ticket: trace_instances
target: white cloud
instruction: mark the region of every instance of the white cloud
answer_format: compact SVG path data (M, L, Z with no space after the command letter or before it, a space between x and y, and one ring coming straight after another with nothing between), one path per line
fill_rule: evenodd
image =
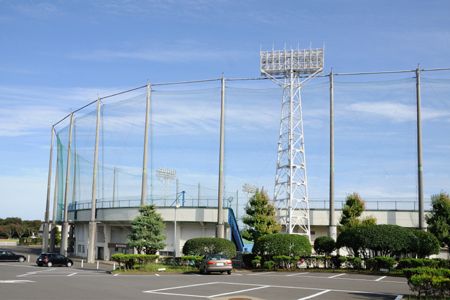
M69 58L82 60L103 61L109 61L121 59L124 60L139 60L166 63L199 62L221 60L235 60L248 54L246 52L233 50L205 50L200 48L194 49L181 49L183 48L176 49L170 48L166 49L140 50L98 50L90 51L87 53L73 53L69 55Z
M372 117L381 117L396 122L401 122L416 121L416 107L411 105L407 105L399 103L384 101L386 102L378 102L374 103L370 102L362 102L350 104L346 109L347 111L361 113L374 116ZM429 108L422 108L422 120L432 120L446 118L450 117L450 111L442 111L436 110Z
M116 90L101 88L97 89L93 88L60 88L38 87L0 86L0 118L2 121L0 124L0 136L19 136L35 134L41 130L46 129L50 130L51 125L64 117L73 110L80 107L101 95L107 95L116 92Z

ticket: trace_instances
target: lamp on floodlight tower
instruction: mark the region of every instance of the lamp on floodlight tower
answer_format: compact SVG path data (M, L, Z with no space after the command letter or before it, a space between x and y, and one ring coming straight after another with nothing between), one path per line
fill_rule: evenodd
M301 89L306 82L316 76L323 70L324 56L324 49L318 49L260 51L260 68L261 74L269 78L283 88L280 127L277 154L277 161L274 192L274 202L277 209L277 218L287 233L295 233L305 235L311 240L310 231L309 206L304 138L303 123Z
M163 183L163 194L164 206L166 206L166 202L168 197L168 183L176 178L176 170L172 169L164 168L160 168L156 170L156 174L157 178L161 180Z

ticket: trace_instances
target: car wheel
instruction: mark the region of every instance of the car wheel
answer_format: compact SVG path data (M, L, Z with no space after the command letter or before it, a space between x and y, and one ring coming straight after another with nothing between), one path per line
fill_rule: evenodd
M73 266L72 265L72 263L71 262L67 262L66 266L69 267Z
M52 262L48 262L47 265L47 267L52 267L53 263L52 265Z
M22 257L20 257L19 259L19 263L20 261L21 263L25 261L26 260Z
M233 271L229 270L227 272L228 275L231 275L231 272Z

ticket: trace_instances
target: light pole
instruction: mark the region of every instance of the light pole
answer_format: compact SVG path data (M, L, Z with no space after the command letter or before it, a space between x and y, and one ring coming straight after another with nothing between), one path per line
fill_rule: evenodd
M177 196L176 201L174 216L174 243L173 241L174 247L174 257L176 257L178 256L179 246L178 248L177 230L177 210L179 207L178 198Z

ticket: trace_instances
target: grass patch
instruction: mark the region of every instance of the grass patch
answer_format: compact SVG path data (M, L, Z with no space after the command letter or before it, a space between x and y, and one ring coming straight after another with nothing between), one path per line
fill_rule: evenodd
M199 272L198 268L197 268L190 266L183 266L169 265L157 263L151 263L141 266L135 266L135 268L126 270L122 269L118 269L113 272L116 273L126 274L130 273L136 274L157 273L188 273ZM163 271L158 271L158 269L161 269L164 268L166 269Z

